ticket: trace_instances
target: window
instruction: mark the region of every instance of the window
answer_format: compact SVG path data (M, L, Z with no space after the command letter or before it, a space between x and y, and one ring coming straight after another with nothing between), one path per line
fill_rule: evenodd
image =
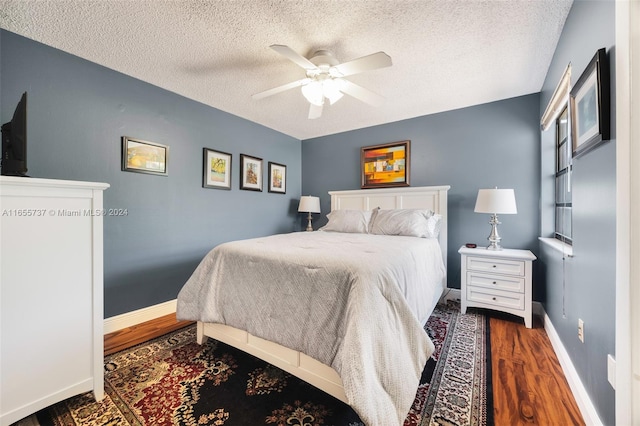
M570 126L569 119L568 108L566 105L556 120L556 162L555 185L555 228L554 237L567 244L572 244L572 229L571 214L572 210L571 193L571 184L572 162L571 147L569 130Z
M549 242L558 240L567 244L572 244L572 209L571 186L572 162L572 152L570 138L570 131L571 127L569 109L569 103L571 83L571 62L566 68L542 116L540 124L543 132L555 126L556 131L555 140L555 178L554 211L555 218L554 223L554 239L549 239ZM552 174L551 161L545 164L544 173ZM545 233L551 230L545 226ZM566 246L563 245L563 254Z

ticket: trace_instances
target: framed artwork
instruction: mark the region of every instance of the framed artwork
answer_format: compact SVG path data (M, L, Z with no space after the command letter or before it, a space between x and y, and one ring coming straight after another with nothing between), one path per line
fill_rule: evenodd
M262 191L262 159L260 158L249 156L244 154L240 154L240 189L256 191Z
M361 148L361 188L395 187L400 186L409 186L410 166L410 140L403 141L364 147Z
M122 171L126 171L151 174L164 176L168 176L168 170L169 146L147 141L132 138L127 136L122 136Z
M572 156L576 158L590 151L610 138L610 93L609 66L605 50L603 48L598 50L570 92L570 103L572 123Z
M207 148L203 148L203 187L208 188L231 190L231 178L232 154L227 153Z
M286 165L276 163L272 162L268 162L268 173L269 179L268 192L286 194Z

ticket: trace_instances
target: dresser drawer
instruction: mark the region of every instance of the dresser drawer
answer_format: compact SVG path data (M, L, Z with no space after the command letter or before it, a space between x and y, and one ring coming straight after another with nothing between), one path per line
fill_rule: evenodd
M468 256L467 259L467 270L476 271L480 271L521 276L525 276L525 262L523 261L503 259L488 258Z
M498 308L505 308L523 310L525 309L525 297L524 293L516 293L497 290L482 287L468 286L467 287L466 295L469 302L481 303L485 305L490 305L495 306Z
M469 286L485 287L485 288L501 290L513 292L524 293L525 289L525 278L515 277L500 275L495 275L486 273L472 272L467 272L467 279L466 284Z

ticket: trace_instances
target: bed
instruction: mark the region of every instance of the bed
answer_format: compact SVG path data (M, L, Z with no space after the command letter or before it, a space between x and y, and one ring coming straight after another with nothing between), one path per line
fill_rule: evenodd
M325 229L315 232L300 232L226 243L214 248L203 260L179 294L177 312L178 318L197 321L198 343L210 337L245 351L302 379L352 406L366 424L387 426L402 423L413 401L424 364L433 351L433 344L422 329L446 286L447 220L447 186L331 191L331 216ZM396 214L426 212L429 223L438 223L431 238L384 235L384 228L373 235L371 227ZM336 218L361 215L365 222L360 232L335 232Z

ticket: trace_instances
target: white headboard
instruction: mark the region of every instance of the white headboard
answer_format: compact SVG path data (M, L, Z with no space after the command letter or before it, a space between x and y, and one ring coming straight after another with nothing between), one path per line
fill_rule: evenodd
M443 256L443 260L446 266L447 258L448 219L447 214L447 193L451 186L406 187L337 191L328 191L331 198L331 210L342 210L346 209L359 210L369 210L379 207L383 209L429 209L442 216L439 240Z

